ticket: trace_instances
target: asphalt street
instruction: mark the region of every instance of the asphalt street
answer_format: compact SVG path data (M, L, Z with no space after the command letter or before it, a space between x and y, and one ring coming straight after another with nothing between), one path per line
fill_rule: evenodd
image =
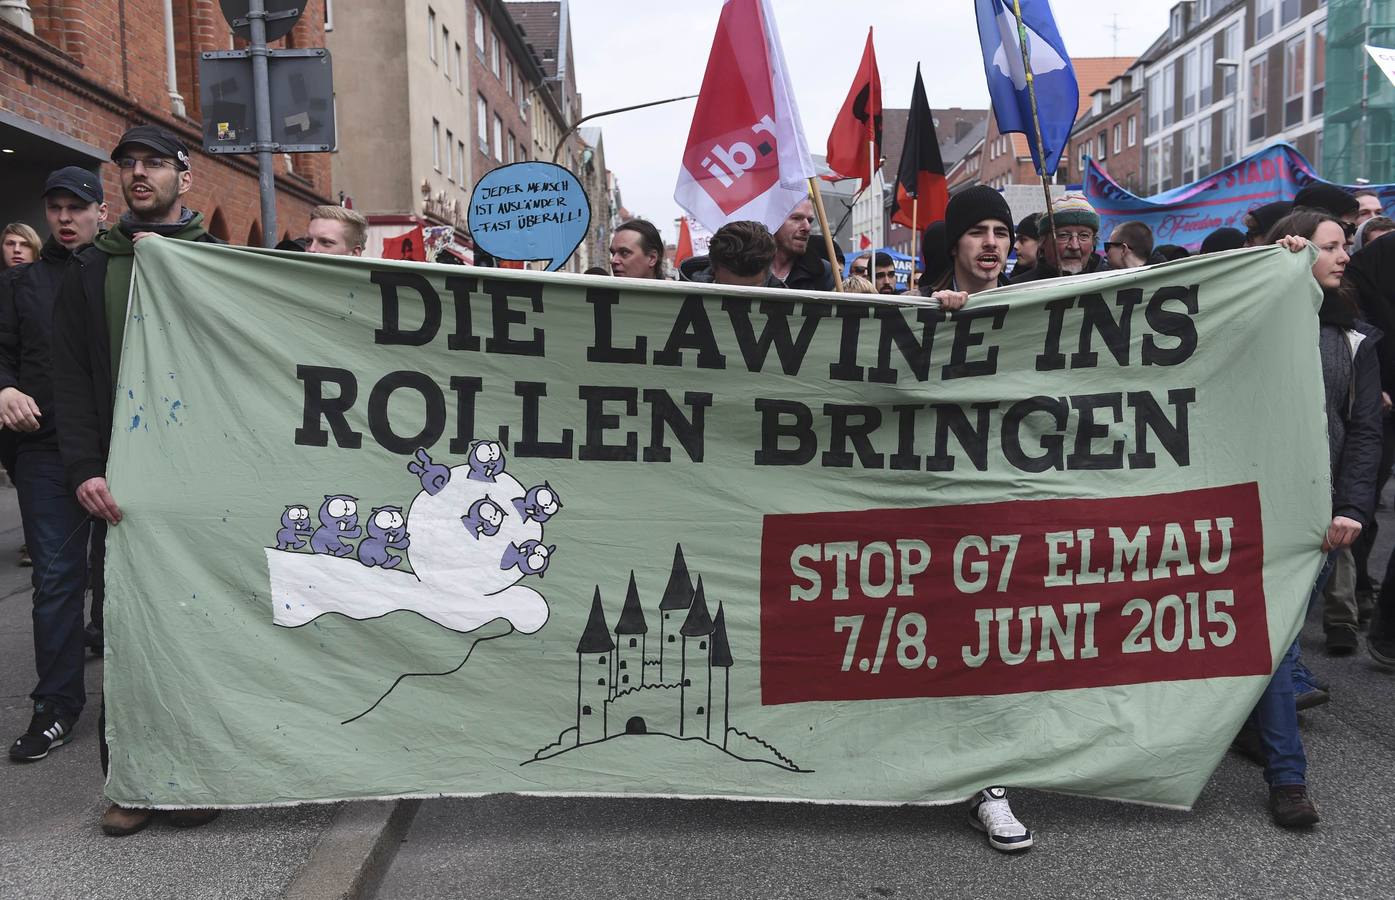
M1395 703L1395 676L1377 668L1364 653L1338 660L1323 655L1321 626L1314 620L1303 631L1304 658L1333 688L1333 702L1303 715L1303 734L1309 757L1309 784L1324 821L1309 833L1287 832L1271 824L1261 769L1229 753L1190 813L1029 791L1013 791L1013 809L1036 834L1036 847L1016 857L997 853L968 824L964 807L858 807L716 801L531 798L501 795L481 799L425 801L376 896L386 900L568 898L730 897L735 898L1090 898L1389 898L1395 895ZM1379 514L1384 528L1374 559L1384 560L1395 540L1395 518L1389 493Z

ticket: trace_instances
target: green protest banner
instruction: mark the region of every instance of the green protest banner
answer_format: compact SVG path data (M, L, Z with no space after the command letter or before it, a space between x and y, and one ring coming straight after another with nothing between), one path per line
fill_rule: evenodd
M108 539L107 689L112 799L130 805L261 805L348 798L511 792L736 797L854 803L946 802L995 783L1186 807L1194 801L1299 625L1331 507L1311 257L1270 248L987 293L952 316L915 301L278 254L151 239L138 246L108 478L126 517Z

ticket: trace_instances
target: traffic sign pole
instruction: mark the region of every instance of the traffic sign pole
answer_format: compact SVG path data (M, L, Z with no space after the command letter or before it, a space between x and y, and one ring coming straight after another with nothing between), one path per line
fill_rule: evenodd
M255 113L255 139L259 173L259 189L262 215L263 245L269 248L276 246L278 238L273 160L273 152L267 42L265 0L250 0L247 16L249 22L251 39L250 45Z

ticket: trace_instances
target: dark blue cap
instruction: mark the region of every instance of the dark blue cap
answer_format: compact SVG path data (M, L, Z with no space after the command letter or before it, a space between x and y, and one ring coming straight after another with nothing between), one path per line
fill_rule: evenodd
M44 190L45 197L55 190L64 190L89 203L104 203L104 194L101 179L92 172L77 166L67 166L51 173L48 177Z

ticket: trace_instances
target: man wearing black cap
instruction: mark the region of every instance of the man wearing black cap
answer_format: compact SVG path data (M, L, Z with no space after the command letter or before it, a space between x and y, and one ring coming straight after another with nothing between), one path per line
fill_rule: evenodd
M178 136L158 126L142 125L126 131L111 155L119 169L123 196L128 208L116 227L98 236L93 245L75 254L63 277L53 321L54 400L62 427L57 437L68 484L87 514L116 526L123 516L106 483L105 472L114 405L114 384L123 338L136 242L155 234L170 239L218 243L202 227L202 215L184 208L179 200L192 186L188 150ZM125 808L113 804L102 817L103 832L118 837L143 829L153 817L153 810ZM217 814L211 811L183 810L167 814L172 825L189 826L204 824ZM106 763L106 743L101 745L104 770Z
M1005 283L1003 273L1014 238L1011 211L1000 192L984 185L976 185L952 196L946 208L944 223L944 247L950 264L939 278L922 288L922 294L938 299L948 310L962 307L970 295Z
M9 757L19 763L44 759L51 750L70 741L86 700L84 681L84 597L88 584L89 518L66 485L54 415L51 348L53 311L62 272L72 254L92 242L107 214L101 182L97 175L76 166L55 170L47 180L43 197L50 233L35 263L7 270L0 280L0 428L0 438L15 442L14 474L26 543L33 560L33 638L38 681L30 696L34 704L30 727L10 746Z

